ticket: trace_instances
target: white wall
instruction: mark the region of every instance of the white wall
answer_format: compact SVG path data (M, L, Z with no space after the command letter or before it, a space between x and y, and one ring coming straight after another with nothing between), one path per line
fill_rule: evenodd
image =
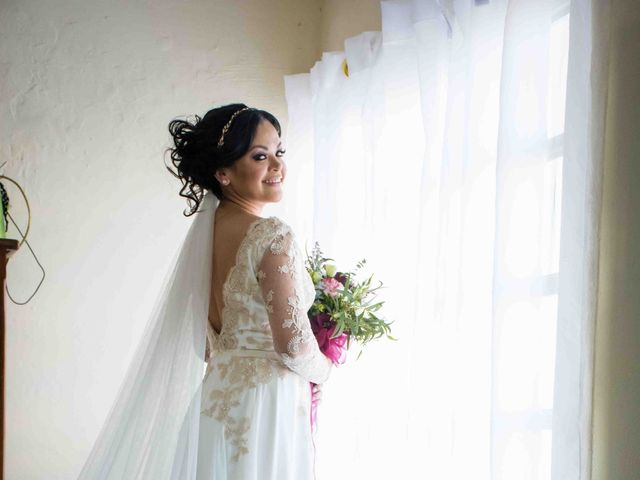
M187 204L177 195L180 185L163 167L163 150L171 143L166 124L175 116L204 113L214 106L239 101L273 112L287 128L283 75L308 71L316 60L320 33L320 0L119 1L115 0L0 1L0 162L8 162L0 172L17 180L24 188L31 204L32 224L28 239L47 272L42 288L28 305L18 306L7 300L7 325L5 478L9 480L73 479L77 475L111 403L135 346L171 255L179 245L190 222L181 215ZM24 301L38 283L40 273L25 244L8 263L8 289L14 299ZM27 218L18 192L6 183L13 205L11 212L23 228ZM19 238L12 224L7 236Z

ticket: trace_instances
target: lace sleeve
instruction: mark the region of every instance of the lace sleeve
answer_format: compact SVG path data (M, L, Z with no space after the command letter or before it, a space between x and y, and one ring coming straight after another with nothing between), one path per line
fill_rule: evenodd
M303 298L304 292L303 275L308 275L301 260L297 247L291 232L278 233L265 251L259 264L258 279L270 321L275 351L280 354L282 361L287 367L307 380L318 384L323 383L328 379L332 363L320 350L307 317L307 307Z

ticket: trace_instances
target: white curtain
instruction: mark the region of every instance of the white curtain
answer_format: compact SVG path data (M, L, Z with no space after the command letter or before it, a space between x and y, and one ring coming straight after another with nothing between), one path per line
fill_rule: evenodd
M309 247L315 242L346 271L366 257L367 271L386 284L379 294L399 342L380 341L368 347L361 358L336 369L327 383L318 416L320 437L318 464L320 478L529 479L589 479L592 345L603 108L599 98L607 75L600 75L607 48L591 48L603 35L592 28L598 18L606 19L606 8L595 9L589 1L549 0L480 0L450 1L381 1L382 32L364 32L345 41L345 52L325 52L309 73L285 77L289 122L286 143L289 161L300 175L298 184L314 186L295 190L296 218Z
M568 68L564 152L564 163L561 231L557 350L553 420L554 433L552 479L591 479L592 441L592 406L594 342L598 285L598 267L606 105L608 85L610 0L573 0L571 5L570 52Z

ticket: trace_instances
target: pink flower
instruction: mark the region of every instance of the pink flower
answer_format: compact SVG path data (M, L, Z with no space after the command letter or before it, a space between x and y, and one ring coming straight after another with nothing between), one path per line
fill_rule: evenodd
M331 360L335 364L341 364L345 362L346 358L346 342L348 337L348 333L343 333L334 338L331 338L336 327L335 324L328 328L323 327L314 332L321 352Z
M338 291L342 289L343 285L339 281L334 278L322 278L322 291L329 296L334 297L338 294Z

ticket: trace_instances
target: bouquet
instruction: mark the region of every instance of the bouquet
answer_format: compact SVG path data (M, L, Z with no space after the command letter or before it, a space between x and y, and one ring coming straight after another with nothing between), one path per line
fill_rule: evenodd
M343 364L352 340L356 341L362 346L375 339L385 336L389 339L396 340L390 333L390 324L376 314L383 305L385 301L375 301L376 296L375 292L382 287L382 281L373 289L371 285L373 275L362 281L357 280L358 271L366 264L366 259L361 260L353 271L345 273L338 271L331 258L324 258L317 241L311 255L307 254L306 268L315 286L316 292L315 300L308 312L312 330L318 342L321 351L336 365ZM314 399L311 408L311 425L315 426L317 403ZM361 349L356 360L360 358ZM315 384L311 382L312 391Z

